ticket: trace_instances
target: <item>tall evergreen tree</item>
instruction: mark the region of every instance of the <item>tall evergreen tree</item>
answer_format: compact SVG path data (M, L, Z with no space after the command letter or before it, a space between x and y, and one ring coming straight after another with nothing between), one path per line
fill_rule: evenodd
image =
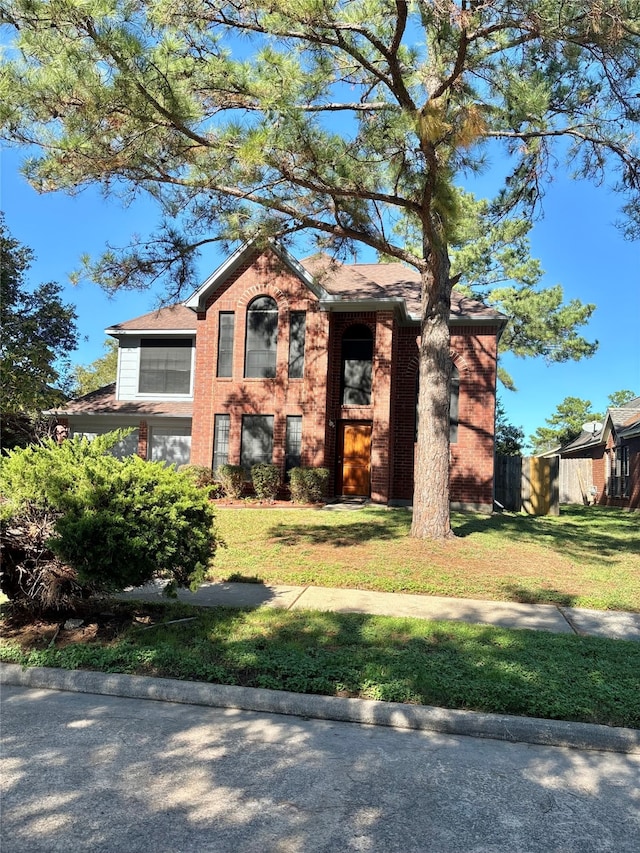
M546 180L566 153L571 172L597 181L610 179L623 193L628 235L640 232L640 162L635 135L639 120L640 10L639 0L476 0L269 0L249 3L204 0L4 0L1 16L14 35L0 77L0 121L5 139L41 146L41 155L26 161L28 179L41 190L99 183L109 191L148 192L157 200L166 222L154 238L106 255L92 269L107 288L139 287L162 275L179 287L193 278L193 251L210 239L314 233L320 247L346 253L359 243L416 267L422 276L422 322L420 352L420 428L416 458L413 536L442 538L450 535L448 424L450 372L448 321L452 281L449 247L461 212L455 185L497 156L500 189L491 203L491 216L528 215L538 202ZM409 251L394 235L394 223L408 212L420 222L419 252Z
M29 418L63 400L69 377L70 355L77 345L76 315L74 306L64 303L61 296L62 288L52 281L32 288L27 281L27 274L33 259L31 250L12 237L0 214L0 314L2 333L0 344L0 410L5 428L10 429L12 419L18 423L28 423Z

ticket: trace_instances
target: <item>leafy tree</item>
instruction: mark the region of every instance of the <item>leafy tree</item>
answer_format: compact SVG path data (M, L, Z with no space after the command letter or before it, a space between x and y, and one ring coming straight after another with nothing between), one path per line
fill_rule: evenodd
M73 392L74 396L82 396L116 381L117 375L118 353L118 344L113 338L107 338L103 346L105 353L86 366L78 365L74 368L74 383Z
M73 306L62 302L60 285L52 282L30 288L25 279L33 258L32 251L14 239L6 228L4 217L0 214L0 316L2 328L0 347L0 411L14 423L22 422L28 424L32 416L45 409L55 405L65 398L65 387L68 383L69 357L77 345L76 314Z
M492 221L531 215L562 156L574 175L612 183L622 192L628 236L640 234L640 164L634 130L639 120L640 8L635 0L476 0L348 0L269 0L249 3L212 0L62 0L5 0L2 15L14 37L0 76L0 124L7 140L41 146L41 156L27 160L25 174L37 189L75 189L95 181L108 191L149 192L159 204L165 222L154 236L119 251L111 249L89 269L106 288L141 287L162 276L178 289L193 280L195 250L210 240L311 233L319 247L343 254L362 244L415 267L422 276L422 320L420 354L420 429L416 459L413 536L450 536L448 425L450 373L448 316L453 283L449 250L461 213L456 184L494 159L498 192L488 208ZM407 211L420 222L419 252L412 252L395 236L394 226Z
M498 398L496 404L496 418L495 449L496 453L505 456L518 456L522 454L524 443L524 430L520 427L516 427L508 421L503 402Z
M545 420L549 427L539 427L530 438L534 453L541 453L566 444L578 437L582 431L583 424L589 421L602 419L602 415L593 413L591 409L591 401L569 396L564 399L558 406L555 413Z
M632 390L624 389L612 393L608 398L610 407L615 408L623 406L627 403L636 398L637 395Z

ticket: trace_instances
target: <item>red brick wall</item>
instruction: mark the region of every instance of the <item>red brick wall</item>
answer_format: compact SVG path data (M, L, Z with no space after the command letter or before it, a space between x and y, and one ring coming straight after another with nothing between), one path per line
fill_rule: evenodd
M493 462L495 419L496 340L495 327L453 327L451 334L451 355L460 375L459 402L459 421L457 441L451 445L451 501L458 504L491 507L493 502ZM413 488L415 421L415 400L418 365L418 347L415 327L399 329L395 377L396 392L394 396L394 472L392 492L396 500L411 500Z
M229 460L233 465L240 462L242 414L266 414L274 416L274 463L284 467L285 459L284 439L287 415L301 415L303 435L302 464L316 466L325 464L325 428L328 316L320 311L317 299L293 274L271 255L256 255L240 268L212 298L205 312L198 316L191 460L193 464L211 466L213 454L214 420L216 414L230 414ZM271 379L244 378L244 349L247 306L257 295L269 295L277 302L279 314L276 376ZM303 380L288 378L289 321L290 311L306 311L306 342ZM220 311L235 311L233 367L231 378L216 378L219 318Z

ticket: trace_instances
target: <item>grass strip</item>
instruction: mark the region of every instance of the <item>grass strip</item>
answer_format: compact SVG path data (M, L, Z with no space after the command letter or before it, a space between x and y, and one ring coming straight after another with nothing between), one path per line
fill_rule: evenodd
M153 613L153 629L129 625L112 641L76 642L61 648L28 648L7 637L0 644L0 660L24 665L150 675L315 694L347 696L442 707L640 728L640 643L448 622L431 622L408 618L269 609L195 608L180 604L148 605L118 604L119 613Z
M211 571L212 580L251 580L277 584L337 587L559 605L640 612L640 528L636 514L613 508L564 506L559 516L536 517L511 513L488 515L455 513L452 521L456 538L442 543L409 538L411 515L405 508L370 507L351 512L302 509L216 509L216 525L227 546L218 550Z

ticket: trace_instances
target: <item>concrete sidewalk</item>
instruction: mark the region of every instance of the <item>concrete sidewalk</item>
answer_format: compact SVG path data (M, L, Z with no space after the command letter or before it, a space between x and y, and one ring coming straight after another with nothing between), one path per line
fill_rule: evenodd
M477 624L486 624L509 628L528 629L640 641L640 613L589 610L585 608L462 599L410 594L389 593L347 589L239 583L205 583L194 593L183 589L177 595L182 602L202 606L253 607L266 606L292 610L297 609L412 617L427 620L456 620ZM156 583L120 594L122 599L165 600L162 591L162 584Z

